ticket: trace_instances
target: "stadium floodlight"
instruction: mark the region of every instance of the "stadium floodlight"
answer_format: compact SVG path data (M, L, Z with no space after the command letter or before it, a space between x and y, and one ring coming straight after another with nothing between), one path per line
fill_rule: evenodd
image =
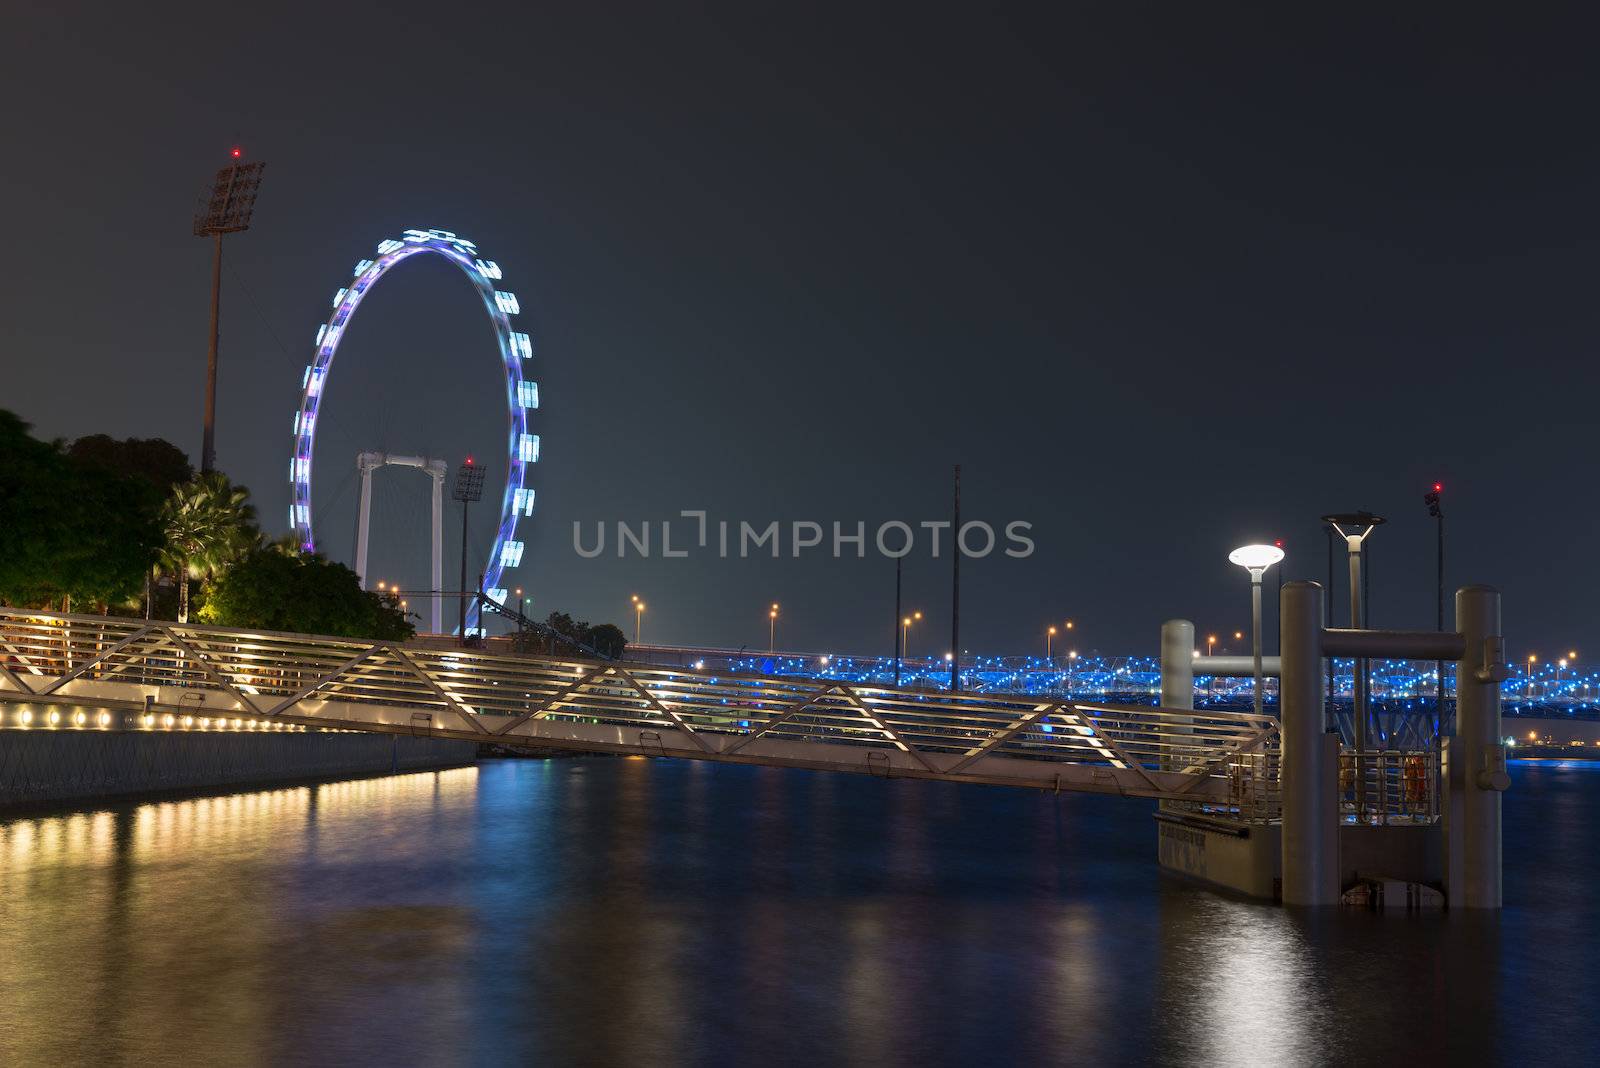
M233 162L217 171L209 196L202 198L193 220L194 236L213 238L214 242L206 391L204 405L201 467L204 473L215 469L215 406L218 356L222 238L224 234L241 232L249 229L265 162L242 163L242 150L236 147L231 152Z
M459 639L464 646L467 638L466 618L467 612L467 558L468 536L468 509L470 504L481 500L485 476L484 469L474 464L470 455L459 468L452 492L452 499L463 504L463 526L461 550Z
M1262 621L1262 579L1266 570L1284 559L1285 553L1279 546L1264 544L1250 544L1234 549L1227 557L1231 563L1246 568L1251 578L1252 600L1254 679L1254 710L1257 715L1263 715Z

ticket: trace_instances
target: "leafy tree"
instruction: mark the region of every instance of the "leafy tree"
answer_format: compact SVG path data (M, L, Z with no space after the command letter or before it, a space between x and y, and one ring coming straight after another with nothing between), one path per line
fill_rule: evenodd
M529 635L532 651L558 655L588 654L583 646L588 646L603 655L615 658L621 656L626 646L626 640L623 630L611 624L592 625L586 622L576 620L567 613L551 612L545 623L558 637L552 638L549 634Z
M102 433L76 439L66 449L67 455L83 466L96 467L145 482L164 498L175 486L193 480L194 472L186 454L176 446L163 439L115 439Z
M166 542L161 563L173 573L178 585L178 622L189 622L189 578L209 579L259 546L261 536L247 489L231 484L220 472L208 472L174 488L160 513Z
M157 515L161 496L147 483L101 465L76 459L57 445L32 438L27 424L11 412L0 411L0 600L18 604L47 605L73 600L102 607L133 600L162 540Z
M228 626L384 640L403 640L414 636L414 628L398 607L376 593L363 590L356 572L318 554L288 552L276 545L259 546L219 575L199 615L204 622Z
M627 642L624 632L618 627L612 624L602 624L594 627L589 631L588 644L602 655L615 659L623 655Z

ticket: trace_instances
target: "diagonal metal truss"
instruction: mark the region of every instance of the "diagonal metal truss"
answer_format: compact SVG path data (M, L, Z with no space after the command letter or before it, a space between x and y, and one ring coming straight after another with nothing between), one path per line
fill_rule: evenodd
M0 728L10 705L55 704L81 708L193 709L213 693L251 719L340 729L413 733L597 752L646 752L695 758L1195 800L1224 795L1249 757L1277 748L1275 720L1250 713L1040 700L1020 694L949 692L553 657L497 655L479 651L88 616L65 616L0 609Z

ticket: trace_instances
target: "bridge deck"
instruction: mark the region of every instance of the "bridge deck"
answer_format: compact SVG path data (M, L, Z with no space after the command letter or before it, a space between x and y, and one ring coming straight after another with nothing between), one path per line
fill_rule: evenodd
M421 648L401 644L89 616L69 616L0 609L0 704L0 727L15 728L30 705L113 708L153 728L160 713L228 715L306 726L453 737L506 745L659 755L1005 785L1191 800L1223 800L1237 787L1235 770L1247 766L1259 777L1261 760L1276 754L1276 721L1249 713L1089 703L993 693L934 692L824 680L722 673L650 665ZM78 727L66 716L63 729L95 729L95 718Z

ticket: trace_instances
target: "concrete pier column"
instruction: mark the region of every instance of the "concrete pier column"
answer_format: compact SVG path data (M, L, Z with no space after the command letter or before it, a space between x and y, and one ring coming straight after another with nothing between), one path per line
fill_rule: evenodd
M1500 684L1508 675L1503 653L1500 595L1493 587L1478 585L1460 588L1456 594L1456 624L1464 640L1464 655L1457 673L1456 734L1450 749L1448 822L1446 841L1446 851L1460 855L1447 857L1446 869L1453 881L1447 888L1449 907L1498 908L1502 906L1502 872L1501 793L1508 787L1502 735Z
M1282 894L1285 905L1336 905L1340 897L1338 850L1337 763L1336 742L1323 729L1322 657L1323 590L1316 582L1294 581L1282 586L1280 608L1280 725L1282 764Z
M1194 625L1190 620L1167 620L1161 627L1160 659L1161 675L1161 706L1169 708L1192 709L1194 686ZM1170 752L1162 764L1166 770L1181 770L1185 763L1180 755ZM1181 726L1175 724L1171 729L1179 733L1183 732Z

